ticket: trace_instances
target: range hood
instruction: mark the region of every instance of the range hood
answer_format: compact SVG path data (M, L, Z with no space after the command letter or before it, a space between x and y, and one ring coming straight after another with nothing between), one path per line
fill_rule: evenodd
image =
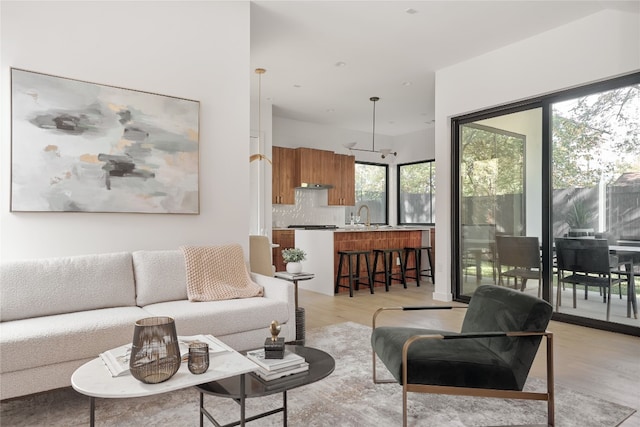
M329 189L333 188L333 185L328 184L308 183L304 182L299 186L295 188L300 189L308 189L312 190Z

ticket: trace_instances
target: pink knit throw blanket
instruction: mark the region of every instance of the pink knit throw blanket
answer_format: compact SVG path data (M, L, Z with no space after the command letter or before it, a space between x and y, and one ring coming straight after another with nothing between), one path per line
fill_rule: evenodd
M187 284L187 293L189 301L210 301L263 296L263 288L251 280L245 262L242 247L236 244L217 246L182 246L186 266Z

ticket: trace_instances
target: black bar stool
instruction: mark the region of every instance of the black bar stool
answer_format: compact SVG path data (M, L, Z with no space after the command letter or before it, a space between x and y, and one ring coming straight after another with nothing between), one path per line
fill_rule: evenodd
M404 247L405 259L405 277L415 279L418 287L420 286L421 277L430 277L433 284L435 282L432 259L431 246L421 246L419 247ZM426 249L429 264L429 268L422 269L422 251ZM409 258L412 253L414 255L415 267L408 267L409 263ZM415 275L411 276L407 275L408 271L414 271Z
M405 265L403 257L403 248L390 248L388 249L374 249L374 258L372 278L373 283L385 283L385 291L389 292L389 288L393 280L403 283L405 290L407 287L405 276ZM393 254L397 254L397 259L399 259L400 265L400 272L394 273L393 270L394 262L396 258ZM377 267L379 258L382 258L383 270L378 271ZM384 274L384 280L376 280L377 274Z
M340 257L339 260L334 293L338 293L340 287L348 288L350 297L353 297L354 284L356 290L359 290L359 285L361 284L369 286L372 295L374 292L374 288L372 280L369 258L370 251L337 251ZM362 256L365 261L367 276L360 276L361 272L360 267L360 260ZM348 263L348 274L342 274L345 257ZM341 280L347 278L348 280L348 286L340 284ZM355 257L355 272L353 269L354 259ZM363 282L364 278L367 282Z

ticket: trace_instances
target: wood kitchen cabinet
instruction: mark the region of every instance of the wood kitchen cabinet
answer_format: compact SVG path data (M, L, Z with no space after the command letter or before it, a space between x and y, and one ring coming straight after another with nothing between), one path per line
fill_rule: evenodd
M296 185L311 184L331 184L332 174L334 167L334 153L330 151L305 148L296 148Z
M330 185L334 187L328 190L328 205L355 206L355 156L336 154L332 151L312 149L303 147L295 149L273 146L272 150L272 204L295 204L295 188L308 184Z
M295 204L295 190L296 150L289 148L273 146L272 149L272 204Z
M329 182L334 187L328 191L328 205L355 206L355 156L334 154L333 168L333 172Z
M272 230L272 240L274 244L278 244L280 247L273 248L272 257L273 261L276 271L286 271L286 264L285 264L281 253L283 249L291 248L295 248L295 230Z

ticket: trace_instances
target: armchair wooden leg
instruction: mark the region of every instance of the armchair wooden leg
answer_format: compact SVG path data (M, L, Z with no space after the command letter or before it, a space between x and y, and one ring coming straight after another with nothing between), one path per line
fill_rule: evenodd
M403 414L403 427L407 427L407 385L403 383L403 410L402 408Z
M549 332L546 336L547 352L547 388L548 398L547 402L548 406L548 426L552 427L555 426L555 407L554 368L553 345L553 334Z

